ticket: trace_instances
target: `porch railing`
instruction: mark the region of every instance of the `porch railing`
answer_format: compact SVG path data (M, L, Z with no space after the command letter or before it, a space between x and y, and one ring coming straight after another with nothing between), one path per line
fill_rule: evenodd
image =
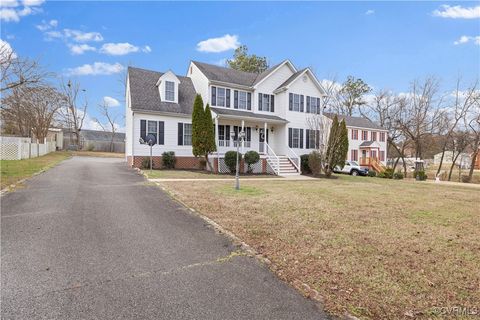
M218 140L219 147L229 147L230 145L230 140Z
M264 146L264 151L266 154L267 158L267 162L272 168L276 173L278 175L280 175L280 160L273 150L268 144L267 142L262 142Z
M287 155L288 159L291 161L298 171L299 173L300 171L300 162L301 164L300 157L290 148L288 148Z

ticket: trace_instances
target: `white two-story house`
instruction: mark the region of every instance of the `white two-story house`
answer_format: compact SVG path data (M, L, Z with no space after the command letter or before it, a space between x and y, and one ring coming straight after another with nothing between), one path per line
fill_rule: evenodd
M192 61L188 68L186 76L179 76L170 71L163 73L130 67L128 71L126 90L126 159L131 166L139 167L144 157L150 156L149 146L140 143L139 139L153 133L157 138L157 143L153 148L154 166L161 167L161 154L166 151L174 151L177 159L176 168L199 168L199 159L193 156L191 145L191 117L195 95L200 93L205 104L210 104L215 124L215 135L217 150L210 158L212 166L216 172L227 172L223 159L225 152L236 149L238 143L242 154L250 150L258 151L262 158L254 167L254 172L269 172L279 174L298 174L300 170L300 155L309 153L319 145L320 129L314 125L316 118L329 120L322 113L322 98L325 94L318 80L309 68L298 70L288 59L259 74L239 71L228 68ZM238 132L245 131L245 140L238 142ZM370 121L362 118L362 126L367 122L373 125ZM378 140L380 147L386 153L386 148ZM370 158L374 154L368 153L364 158ZM372 131L372 127L358 127ZM247 168L242 164L242 171ZM350 120L346 118L347 126Z

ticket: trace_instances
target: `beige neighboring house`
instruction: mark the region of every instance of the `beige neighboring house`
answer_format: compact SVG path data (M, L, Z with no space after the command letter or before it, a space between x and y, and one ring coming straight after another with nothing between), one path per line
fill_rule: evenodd
M471 157L469 154L465 153L461 153L458 157L456 163L456 164L461 166L463 168L469 168L471 164ZM451 165L453 163L454 153L453 151L445 151L444 157L443 160L443 164L447 164ZM435 165L439 165L441 160L442 154L443 153L439 153L435 155L434 156L434 163Z

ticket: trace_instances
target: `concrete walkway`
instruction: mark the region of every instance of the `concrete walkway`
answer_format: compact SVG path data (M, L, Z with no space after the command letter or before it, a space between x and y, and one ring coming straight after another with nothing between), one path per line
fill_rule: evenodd
M295 290L280 280L254 258L244 255L227 237L218 233L203 220L193 215L156 186L151 185L133 170L128 168L121 159L74 157L50 170L27 181L24 188L1 196L1 319L248 319L328 319L313 301L306 299Z

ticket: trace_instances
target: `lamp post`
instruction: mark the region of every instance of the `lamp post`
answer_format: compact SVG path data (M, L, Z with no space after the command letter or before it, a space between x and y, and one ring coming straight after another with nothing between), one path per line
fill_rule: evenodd
M244 140L245 134L245 133L243 130L238 133L237 147L236 160L236 168L235 185L235 189L238 190L240 189L239 174L239 147L240 143ZM232 130L230 133L230 135L233 141L235 141L235 132Z

